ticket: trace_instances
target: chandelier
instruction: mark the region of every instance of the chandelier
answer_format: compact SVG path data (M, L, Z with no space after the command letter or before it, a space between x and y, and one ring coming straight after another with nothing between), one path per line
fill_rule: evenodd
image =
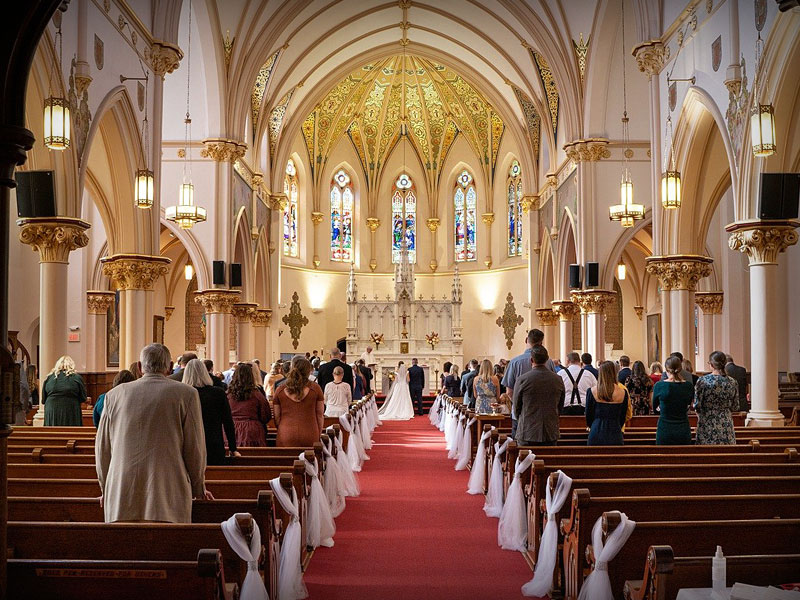
M183 171L183 180L179 188L179 202L177 206L166 207L166 219L176 223L183 229L190 229L196 224L206 220L206 208L194 205L194 187L191 180L191 131L190 98L191 51L192 3L189 2L187 58L187 84L185 126L185 147Z
M48 97L44 103L44 142L46 147L52 150L63 150L68 148L70 144L70 107L69 102L65 97L52 95L52 70L48 82ZM57 66L59 79L62 75L62 51L63 39L60 18L57 22L56 41L58 47L57 60L57 65L54 65L54 70Z

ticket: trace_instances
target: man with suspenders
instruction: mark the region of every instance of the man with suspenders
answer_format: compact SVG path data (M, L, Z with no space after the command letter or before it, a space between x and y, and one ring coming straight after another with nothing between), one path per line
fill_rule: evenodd
M596 385L597 381L594 375L587 369L581 367L581 361L580 356L575 352L567 354L567 359L568 365L562 369L559 373L563 380L565 389L565 397L564 408L562 414L567 415L581 415L585 414L586 397L587 390Z

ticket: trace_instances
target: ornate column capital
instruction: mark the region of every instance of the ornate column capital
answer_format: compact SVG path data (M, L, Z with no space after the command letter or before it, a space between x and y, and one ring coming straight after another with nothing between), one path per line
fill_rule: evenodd
M665 48L663 44L660 40L649 40L638 45L632 49L632 54L635 58L640 72L645 73L649 80L654 75L658 75L663 68L667 57Z
M634 306L633 308L635 313L637 317L640 321L642 320L644 311L644 307L642 306Z
M720 291L714 292L695 292L695 302L705 314L721 314L724 301L724 293Z
M566 322L570 322L578 312L578 307L572 300L558 300L551 303L552 309L559 317L559 321Z
M492 212L482 213L482 220L487 226L491 226L494 223L495 219L495 214Z
M558 324L559 320L559 313L554 310L553 308L539 308L535 309L536 314L541 325L544 326L554 326Z
M69 253L74 250L85 247L88 243L88 237L85 232L92 226L88 223L77 218L61 217L40 217L19 219L16 224L20 226L19 239L23 244L30 245L34 251L39 251L40 263L69 263Z
M105 291L87 290L87 307L89 314L94 314L103 315L107 314L108 308L113 305L115 297L115 292L111 291Z
M183 57L183 52L177 45L161 40L154 40L150 48L150 61L155 73L163 79L166 74L174 72L178 67Z
M165 305L165 319L168 321L171 317L176 307L167 305L166 307Z
M521 205L524 213L528 213L532 210L538 210L540 207L539 203L541 198L537 195L524 195L521 200Z
M265 194L265 200L268 206L272 210L276 210L283 211L288 205L288 196L284 193L279 193L275 194Z
M369 230L373 233L377 230L381 223L380 219L376 217L369 217L366 219Z
M588 138L586 139L580 139L564 144L563 148L568 158L577 163L584 161L593 162L610 157L610 152L608 148L609 140L604 138Z
M222 314L232 314L234 305L240 299L240 292L236 290L226 289L210 289L194 292L195 296L195 302L202 305L207 314L221 313Z
M311 214L311 218L312 222L315 226L320 224L324 218L324 214L322 212L316 211L312 211Z
M771 220L767 221L755 220L738 222L728 225L725 230L730 233L729 246L733 251L738 250L748 256L750 265L767 264L777 264L779 254L798 242L798 234L796 230L800 225L800 220Z
M711 275L713 258L697 255L671 255L669 256L654 256L646 258L646 269L648 273L657 277L662 290L681 290L696 291L698 280Z
M436 233L441 223L440 218L430 218L426 219L426 224L431 233Z
M244 302L240 303L236 302L232 308L232 314L236 319L237 323L251 323L251 316L256 310L258 305L255 303L250 303Z
M603 314L608 306L615 300L617 293L614 291L599 289L590 289L586 290L580 290L571 292L571 299L580 309L582 314Z
M547 183L547 185L553 188L557 188L558 186L558 177L556 173L550 172L545 175Z
M201 157L210 158L218 162L234 162L244 157L248 147L246 143L234 140L219 138L210 138L202 141L205 147L200 153Z
M101 258L103 274L116 283L120 290L152 290L159 278L166 275L168 271L168 265L172 262L168 257L136 254L117 254Z
M269 326L271 319L272 314L272 310L268 309L258 308L250 314L250 318L251 322L254 327L265 327Z

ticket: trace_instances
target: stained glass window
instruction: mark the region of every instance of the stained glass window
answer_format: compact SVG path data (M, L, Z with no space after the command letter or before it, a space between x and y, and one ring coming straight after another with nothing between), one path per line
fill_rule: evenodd
M405 239L409 255L409 263L416 263L416 206L417 200L415 190L411 178L404 172L395 183L395 187L392 197L392 257L393 263L399 263L403 239Z
M468 171L464 170L457 178L454 193L454 223L455 245L455 261L476 261L476 227L477 195L473 177Z
M284 183L284 192L287 198L287 204L284 211L283 220L283 247L284 255L294 257L298 257L298 235L297 231L298 223L298 203L299 187L296 167L292 159L288 160L286 168Z
M521 168L518 161L514 160L510 166L507 184L508 222L508 256L521 256L523 253L522 235L523 227L522 193L521 174Z
M353 244L353 237L352 230L354 194L350 176L342 168L334 175L331 187L330 197L331 209L331 261L348 262L352 260Z

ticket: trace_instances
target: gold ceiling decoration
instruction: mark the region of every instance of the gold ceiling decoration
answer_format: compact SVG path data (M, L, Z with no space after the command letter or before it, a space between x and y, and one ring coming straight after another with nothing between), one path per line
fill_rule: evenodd
M554 138L557 138L558 115L559 109L559 96L554 77L547 61L541 54L531 49L531 52L539 74L545 93L551 118L552 127L554 134Z
M396 55L361 67L353 71L328 92L304 121L301 128L316 183L331 152L344 134L348 136L358 155L369 187L373 187L380 175L387 158L400 139L404 114L409 139L425 170L429 191L438 186L442 165L457 136L462 134L479 157L489 181L493 178L500 143L505 127L504 121L482 94L471 84L450 68L414 55Z
M539 161L539 156L541 133L541 119L535 106L530 98L519 88L511 84L511 86L519 102L525 118L526 123L526 127L530 145L533 151L534 157Z
M270 112L269 123L269 139L270 155L274 157L276 145L282 129L283 122L286 112L288 104L291 99L294 90L290 90L278 103Z
M587 59L589 44L589 37L585 42L583 38L583 33L580 33L579 41L572 40L577 62L579 68L581 83L584 82Z
M255 134L259 116L262 104L267 87L279 55L283 51L280 49L270 56L260 69L255 81L251 95L251 110L253 133Z

